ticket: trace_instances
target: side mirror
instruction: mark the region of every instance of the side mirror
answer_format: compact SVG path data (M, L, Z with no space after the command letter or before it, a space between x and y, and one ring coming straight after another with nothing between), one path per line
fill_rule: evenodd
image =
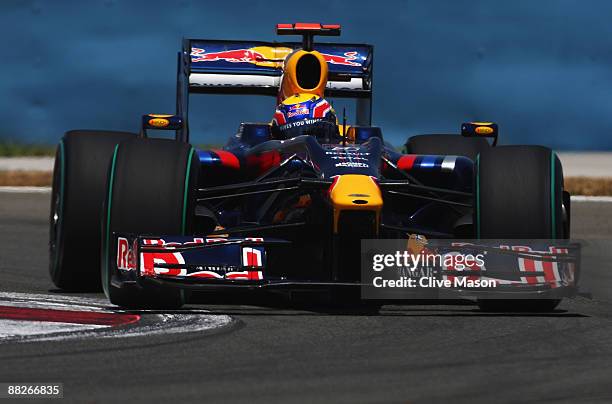
M167 114L147 114L142 116L142 132L145 136L147 130L172 130L176 131L183 128L183 118L177 115Z
M383 140L383 136L380 127L358 126L352 126L348 128L347 134L347 138L352 139L355 144L360 144L365 142L373 137L377 137Z
M467 137L482 137L493 138L493 146L495 146L497 142L498 138L498 124L491 122L469 122L461 124L461 135Z

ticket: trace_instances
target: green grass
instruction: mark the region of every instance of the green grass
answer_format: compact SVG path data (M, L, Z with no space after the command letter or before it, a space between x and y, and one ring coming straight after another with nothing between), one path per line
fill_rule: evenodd
M33 156L55 156L56 145L32 144L20 143L7 141L0 141L0 157L10 157Z

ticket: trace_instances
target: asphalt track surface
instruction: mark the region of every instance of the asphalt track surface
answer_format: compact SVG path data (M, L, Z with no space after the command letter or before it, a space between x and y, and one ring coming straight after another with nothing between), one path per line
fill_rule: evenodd
M559 310L551 314L482 314L471 304L384 306L378 314L350 310L340 307L293 305L275 300L261 306L242 304L231 298L187 306L231 316L235 321L213 333L160 334L128 338L92 338L42 342L0 342L0 382L64 382L64 400L71 402L105 402L110 400L135 402L168 401L234 402L523 402L527 401L610 402L612 397L612 267L609 262L591 266L583 275L583 283L594 292L593 299L582 297L564 301ZM47 221L49 194L18 194L0 193L0 291L57 294L47 275ZM573 237L612 239L612 203L583 202L573 204ZM100 299L100 294L83 294L78 296ZM601 247L601 254L610 254L606 247Z

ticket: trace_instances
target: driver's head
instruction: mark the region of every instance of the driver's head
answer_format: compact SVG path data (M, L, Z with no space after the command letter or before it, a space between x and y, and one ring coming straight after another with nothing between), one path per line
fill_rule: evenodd
M322 143L337 143L340 137L335 113L329 102L324 99L312 94L297 94L288 98L278 105L275 112L272 123L272 134L277 139L287 139L302 135L311 135L315 137Z

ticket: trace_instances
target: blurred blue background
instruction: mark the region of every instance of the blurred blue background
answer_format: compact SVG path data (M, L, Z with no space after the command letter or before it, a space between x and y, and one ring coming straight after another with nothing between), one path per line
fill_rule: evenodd
M502 143L540 143L559 149L612 149L612 2L567 0L513 1L331 1L286 2L249 0L217 1L126 1L104 0L74 1L27 1L3 0L0 4L0 35L2 59L0 65L0 110L3 116L0 139L39 143L55 143L68 128L96 128L138 130L140 114L174 112L176 56L182 36L207 38L275 40L274 27L277 22L310 21L343 24L342 41L372 43L375 47L374 123L382 127L386 137L399 146L410 134L457 132L461 122L469 120L492 120L499 123ZM267 121L272 115L274 99L270 97L195 96L191 106L192 143L220 143L235 131L240 121Z

